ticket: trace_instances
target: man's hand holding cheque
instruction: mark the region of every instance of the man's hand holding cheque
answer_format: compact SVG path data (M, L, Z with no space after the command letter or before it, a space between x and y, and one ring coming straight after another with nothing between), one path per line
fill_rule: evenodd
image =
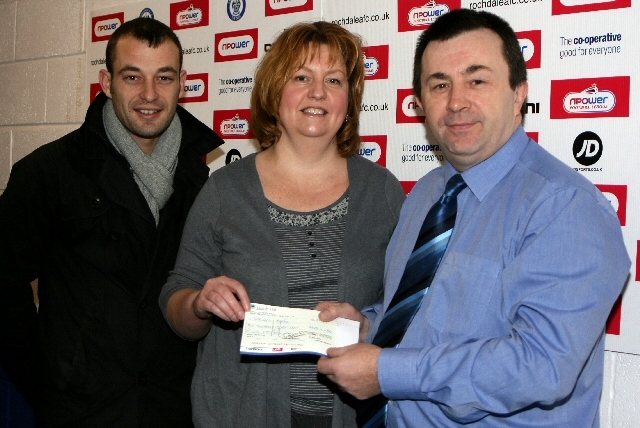
M374 345L363 343L369 333L370 325L369 319L352 306L346 303L322 302L316 306L316 310L320 311L320 320L327 322L339 317L359 321L360 327L359 343L345 347L328 349L327 353L328 357L321 357L318 362L318 371L326 376L348 393L359 399L365 399L381 393L378 377L377 364L381 348Z

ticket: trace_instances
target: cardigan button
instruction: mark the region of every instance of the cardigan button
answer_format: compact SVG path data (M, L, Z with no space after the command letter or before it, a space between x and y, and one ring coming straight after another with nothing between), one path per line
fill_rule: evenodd
M94 197L90 204L92 208L96 208L96 209L100 207L102 202L100 197Z
M109 233L109 236L112 241L116 241L116 242L120 240L120 234L116 231L114 230Z

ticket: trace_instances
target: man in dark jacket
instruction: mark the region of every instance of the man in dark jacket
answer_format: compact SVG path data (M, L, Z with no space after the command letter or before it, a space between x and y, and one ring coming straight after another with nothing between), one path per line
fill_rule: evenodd
M78 130L40 148L14 165L7 188L0 198L0 362L33 403L41 426L134 427L182 427L191 425L190 382L195 362L196 344L182 340L166 325L158 306L158 296L175 259L185 220L193 201L209 174L202 157L222 143L221 138L176 103L187 76L182 67L182 49L176 36L165 24L143 17L125 23L113 33L107 47L107 69L99 73L103 91L90 106L84 123ZM38 278L39 310L34 304L30 282Z

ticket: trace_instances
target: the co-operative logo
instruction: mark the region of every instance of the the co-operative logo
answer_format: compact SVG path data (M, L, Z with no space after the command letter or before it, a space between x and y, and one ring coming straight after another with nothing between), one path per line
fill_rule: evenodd
M181 2L170 4L170 13L172 17L170 27L175 30L205 26L209 25L209 0L190 0Z
M216 50L215 55L215 62L231 61L257 58L258 51L257 47L258 43L258 28L244 30L224 33L219 33L215 35Z
M115 14L104 15L92 18L92 42L95 42L108 40L115 30L124 23L124 12L114 13Z

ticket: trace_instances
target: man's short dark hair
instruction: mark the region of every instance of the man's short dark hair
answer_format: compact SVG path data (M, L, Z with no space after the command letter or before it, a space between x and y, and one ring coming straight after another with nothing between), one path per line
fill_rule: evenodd
M511 88L515 90L519 85L527 81L527 73L525 61L516 35L508 23L503 19L491 13L484 11L476 11L468 9L457 9L441 16L426 30L419 36L415 52L413 74L413 91L416 96L421 97L422 58L429 41L445 41L467 32L482 29L491 30L501 38L503 55L509 69L509 83Z
M182 69L183 55L181 44L177 36L168 26L161 22L154 19L139 17L126 22L116 29L109 39L106 50L106 66L109 73L113 74L113 65L115 61L115 49L118 41L124 37L132 37L140 41L147 42L149 47L156 48L167 41L173 42L177 47L179 51L179 60L180 70Z

